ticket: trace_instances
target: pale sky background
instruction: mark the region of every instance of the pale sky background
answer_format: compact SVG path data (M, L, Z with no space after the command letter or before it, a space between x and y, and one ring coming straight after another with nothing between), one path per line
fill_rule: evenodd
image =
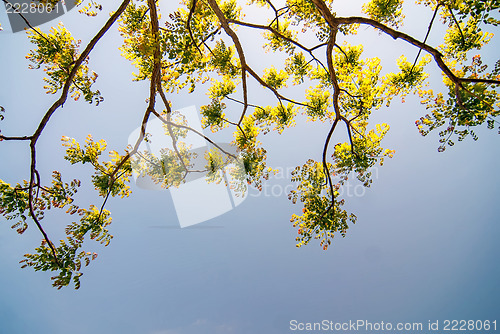
M39 244L40 234L33 225L22 237L9 227L12 223L0 218L0 333L18 334L101 333L146 334L293 333L289 328L290 319L305 322L328 320L339 322L362 319L375 322L423 322L450 319L497 320L500 309L499 227L498 136L494 130L478 129L479 141L468 139L443 153L437 153L437 134L421 137L413 122L426 112L415 98L408 98L405 104L395 103L378 111L373 120L389 122L391 129L383 143L386 148L396 149L396 155L378 170L378 177L364 195L347 197L348 207L358 215L358 223L350 228L346 238L335 237L333 246L325 253L316 242L297 250L295 243L296 231L289 222L291 214L300 210L283 195L279 197L251 196L234 210L193 228L180 229L169 191L154 192L133 188L133 195L126 200L112 199L107 207L113 214L111 229L114 239L106 249L88 241L86 249L99 251L99 258L84 271L81 289L76 291L69 287L58 291L50 286L50 274L20 268L18 261ZM86 166L70 166L64 159L60 139L63 134L82 141L89 132L97 139L105 138L112 149L123 151L130 133L138 126L146 106L148 83L130 83L132 66L119 55L120 36L113 27L92 53L90 67L100 75L96 84L106 100L99 107L69 100L53 117L38 146L38 167L47 182L52 170L61 170L65 179L79 178L88 183L91 170ZM23 33L9 33L4 11L0 10L0 21L5 29L0 35L0 104L7 109L6 118L0 125L5 135L23 135L31 133L56 96L46 95L42 88L42 71L27 70L26 54L31 47ZM284 169L301 164L309 158L319 159L329 126L302 122L282 135L270 134L264 137L270 165ZM1 142L0 147L0 178L12 184L28 177L28 148L26 143ZM366 44L366 55L388 56L387 64L391 66L402 52L417 53L402 42L395 42L366 28L357 39ZM73 10L62 18L67 28L86 43L118 5L119 1L109 1L98 18L88 19ZM423 38L430 13L410 11L404 29ZM196 93L170 96L176 109L206 103L206 96ZM48 230L61 237L60 232L69 220L55 215L44 220ZM100 202L90 185L78 192L78 201L83 206ZM290 182L274 177L267 186L285 187ZM493 44L483 52L490 59L499 59ZM352 1L345 14L355 13L361 7ZM431 66L430 72L440 81L440 74Z

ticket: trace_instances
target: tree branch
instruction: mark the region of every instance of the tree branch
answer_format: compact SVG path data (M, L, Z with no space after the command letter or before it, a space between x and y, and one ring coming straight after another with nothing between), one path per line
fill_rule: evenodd
M33 203L33 192L37 170L36 169L36 144L45 127L48 123L51 117L58 108L63 105L67 98L68 92L74 78L79 68L83 62L88 56L97 43L104 35L123 12L129 4L130 0L124 0L116 12L110 17L106 23L90 42L75 63L68 77L65 82L60 98L52 105L44 116L35 132L30 138L31 165L30 170L30 179L29 184L28 199L30 215L44 237L45 240L51 249L56 262L60 266L55 248L49 239L47 234L42 227L34 212Z
M238 36L230 27L227 20L216 1L217 0L207 0L210 6L214 12L222 26L227 35L231 38L235 46L240 60L243 95L244 106L238 124L241 124L247 110L248 106L248 90L247 83L246 72L248 68L242 46Z

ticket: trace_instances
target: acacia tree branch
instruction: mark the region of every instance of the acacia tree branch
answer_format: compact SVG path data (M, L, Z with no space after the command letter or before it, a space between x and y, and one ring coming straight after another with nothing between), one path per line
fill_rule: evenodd
M200 43L196 44L194 40L192 40L188 45L187 43L186 47L190 47L194 45L199 50L201 45L205 45L209 51L213 54L212 50L210 49L206 43L206 41L215 35L219 32L221 28L219 26L218 28L211 32L202 39ZM163 68L167 68L173 65L177 65L181 63L181 60L178 61L173 63L163 67ZM169 30L162 27L159 27L160 30L167 32L169 32Z
M252 68L248 67L247 70L250 75L260 84L274 93L274 94L278 100L282 100L298 105L305 107L308 107L308 105L304 103L298 102L286 97L281 94L273 87L272 87L265 82L261 77L254 72Z
M249 105L248 102L248 92L246 76L246 71L263 86L272 91L279 101L284 100L297 105L306 106L308 105L294 101L281 95L275 88L270 86L255 73L252 68L248 66L241 43L237 34L233 31L229 25L230 20L226 18L215 0L207 0L210 6L216 15L223 28L226 33L232 40L235 46L239 56L242 73L243 97L243 109L238 125L242 122Z
M114 184L114 176L124 163L125 164L131 156L137 152L146 134L147 123L151 114L154 110L156 101L156 87L160 81L161 65L161 53L159 39L159 27L157 10L156 5L154 0L148 0L148 10L150 14L152 33L156 42L156 47L153 56L153 67L151 77L149 100L148 106L144 114L141 124L141 129L139 137L131 151L130 150L120 162L110 176L110 182Z
M458 29L462 39L462 44L465 44L465 37L459 23L456 18L453 12L451 7L447 6L447 7L452 18Z
M5 136L0 134L0 141L4 140L9 141L16 141L31 140L32 138L32 136L22 136L18 137L10 136Z
M202 133L191 127L179 124L169 121L164 118L155 110L151 112L161 121L165 124L168 125L172 125L172 126L191 131L195 133L199 136L203 138L211 144L227 155L236 160L237 158L235 155L230 153L226 151L212 140L208 137L206 136Z
M272 8L275 14L275 17L271 23L272 24L273 24L275 20L277 23L278 29L279 27L279 23L278 16L279 18L278 11L274 5L270 0L265 0L268 5Z
M406 34L398 31L376 21L368 18L358 17L341 17L337 18L333 16L326 5L320 0L312 0L320 9L322 15L332 28L341 24L354 24L356 23L370 25L382 31L395 39L402 39L419 48L419 52L416 58L415 63L412 68L416 65L416 62L422 50L426 51L434 57L439 68L451 79L458 82L481 82L495 84L500 84L500 80L488 79L462 78L455 76L442 59L443 57L439 51L426 44L429 34L437 13L440 4L438 4L430 23L423 43ZM326 45L326 43L320 44L312 48L308 48L296 41L285 36L271 27L267 26L249 23L231 19L228 19L228 22L257 29L267 30L271 32L281 39L285 40L310 53L313 49ZM345 53L340 46L336 45L344 54ZM466 90L461 84L460 88Z
M89 43L82 53L76 61L64 84L60 97L49 109L42 119L33 136L35 143L47 124L54 112L65 103L70 87L75 76L82 63L89 55L97 43L104 35L124 11L131 0L124 0L116 12L113 13L106 23Z
M335 191L333 188L333 184L328 166L327 161L327 153L330 141L333 134L340 118L336 118L332 125L328 134L325 141L322 156L322 161L324 172L326 176L327 180L327 185L328 183L330 193L332 197L329 207L325 210L323 212L317 220L321 220L327 212L328 213L331 209L335 214L335 208L334 204L335 196Z
M354 23L369 25L396 39L401 39L427 52L432 55L437 65L450 80L454 83L456 87L455 91L459 104L461 103L459 93L459 88L474 96L475 94L463 86L462 82L485 82L495 84L500 84L500 80L486 79L464 78L457 77L445 63L443 59L443 55L436 49L410 36L371 19L362 17L333 17L330 12L330 18L326 17L328 23L333 25L344 24L356 24ZM318 2L322 3L322 0L313 0L314 3Z
M278 28L279 30L279 18L287 12L289 7L288 6L282 7L284 8L277 9L274 5L270 0L265 0L273 10L275 14L275 15L274 19L270 22L270 25L273 25L275 21ZM283 10L286 10L282 13L279 12Z
M248 68L246 61L244 52L240 41L237 35L230 27L228 21L216 1L217 0L207 0L211 8L217 17L227 35L229 35L233 42L236 48L240 62L241 68L241 73L243 93L243 100L244 104L242 112L238 124L241 124L248 108L248 92L246 72Z
M296 104L296 105L307 106L306 104L300 103L287 98L283 96L274 88L270 86L255 73L252 68L248 66L246 62L244 52L239 38L235 32L231 29L229 25L229 21L224 15L215 0L208 0L210 6L216 15L225 31L231 38L237 50L239 57L241 66L242 74L243 96L243 102L244 104L242 113L238 124L242 122L249 105L248 102L248 92L246 76L246 71L263 86L267 88L273 92L280 102L283 100Z
M246 22L241 21L233 19L227 19L228 22L231 23L242 26L255 29L266 30L271 32L276 36L295 45L296 46L308 52L310 52L312 48L308 48L304 46L300 43L284 35L269 25L263 25Z
M241 104L243 104L243 102L236 99L232 98L228 96L225 97L225 98L231 101ZM257 105L251 104L249 102L249 106L252 107L260 109L264 111L265 111L265 109Z
M36 171L36 144L44 129L51 117L58 108L63 105L67 98L70 87L75 76L78 70L84 61L89 55L97 43L124 11L131 0L124 0L118 9L108 20L105 24L89 43L77 60L67 78L63 87L60 98L51 106L44 116L35 132L30 139L31 164L30 169L30 179L29 183L28 200L30 215L39 229L50 248L54 257L54 259L58 266L60 265L55 248L40 223L35 214L33 206L33 192L35 184Z
M342 120L346 125L346 126L348 133L348 137L350 142L351 148L351 154L359 158L359 156L357 152L355 150L354 141L353 143L353 138L351 130L351 126L350 121L346 118L342 116L341 118Z
M341 47L337 44L335 42L334 46L339 49L344 56L345 56L347 62L348 59L348 56L346 52L344 51L342 47Z
M203 54L199 46L195 43L195 39L191 28L191 23L192 17L194 13L196 6L196 1L198 0L193 0L192 3L188 16L186 24L187 29L191 38L192 42L195 46L198 52L203 56Z
M337 27L332 27L331 29L330 36L328 42L326 55L327 59L327 63L329 75L333 86L333 105L337 120L340 119L340 113L339 98L341 89L338 82L336 73L333 62L333 49L336 43L335 44L337 29Z
M445 63L443 59L443 55L436 49L420 41L405 33L396 30L369 18L359 17L352 16L354 17L341 17L333 18L333 23L344 24L356 24L354 23L369 25L381 31L395 39L401 39L427 52L432 55L436 63L445 75L462 89L466 90L460 82L485 82L497 84L500 84L500 80L485 79L463 78L457 77ZM312 0L317 1L319 0Z
M328 24L331 28L337 27L338 28L339 23L335 23L335 16L333 15L328 7L323 0L311 0L311 1L315 6L316 7L323 18Z
M490 79L472 78L460 78L458 79L462 82L479 83L485 83L489 84L500 85L500 80Z
M341 117L339 105L339 96L341 90L339 86L335 70L333 64L333 49L335 45L336 34L337 32L337 27L331 27L331 29L327 47L326 57L327 57L328 70L333 87L333 105L335 113L335 119L325 141L322 158L323 168L327 179L327 183L332 198L329 206L320 216L318 220L322 220L323 216L331 210L333 210L333 214L335 214L335 191L333 188L333 184L327 162L327 152L331 138Z
M56 46L50 41L33 26L31 24L23 14L21 11L17 10L16 12L28 26L28 27L36 33L41 37L46 40L46 41L57 49L58 49L57 46ZM7 0L1 0L6 4L7 4L11 6L11 8L14 8L12 4Z

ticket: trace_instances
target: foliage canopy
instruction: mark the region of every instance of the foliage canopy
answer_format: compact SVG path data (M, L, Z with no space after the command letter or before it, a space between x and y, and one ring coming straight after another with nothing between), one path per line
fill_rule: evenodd
M2 141L26 141L30 143L31 165L29 177L15 186L0 180L0 214L15 223L12 227L22 235L31 219L43 235L42 242L33 254L26 254L21 263L37 270L54 271L53 285L60 288L73 282L77 289L80 285L81 267L90 263L98 254L82 250L86 236L107 245L112 237L108 230L111 221L110 212L104 209L109 197L126 197L132 192L129 185L134 169L165 187L178 186L193 172L194 154L183 140L190 131L201 136L215 146L204 154L208 182L225 182L224 173L232 173L233 188L244 193L249 186L259 188L273 171L266 163L266 150L258 138L271 131L284 132L303 115L310 121L331 124L324 142L321 161L309 160L294 170L292 179L298 186L288 195L293 203L302 203L302 213L291 216L290 223L298 230L297 247L305 245L315 238L326 251L336 233L344 236L357 216L344 210L345 199L338 193L352 173L367 188L372 182L371 168L394 155L394 150L382 147L382 140L389 130L388 124L371 124L368 119L376 110L410 94L419 96L428 113L415 122L421 135L437 130L440 137L439 152L470 135L475 140L474 127L483 126L498 130L500 61L487 65L478 52L493 39L493 32L500 22L500 4L493 0L417 0L415 5L427 8L432 19L422 27L428 32L422 41L403 31L405 2L401 0L371 0L362 6L363 16L342 17L335 13L339 9L334 0L250 0L246 4L231 0L183 0L176 11L169 14L165 24L160 21L158 0L124 0L85 48L61 23L46 33L35 27L27 32L34 49L26 56L31 68L46 71L44 90L59 97L47 111L33 134L25 136L0 135ZM79 179L66 183L59 172L55 171L49 184L41 178L37 168L37 143L55 112L70 98L98 105L104 100L100 92L92 87L98 76L91 68L90 53L112 26L116 25L123 39L121 53L136 67L132 80L149 82L150 90L138 141L121 153L110 150L108 160L102 157L107 150L106 142L88 137L83 144L64 136L65 158L70 164L90 164L95 172L90 178L102 202L85 210L75 203L74 196L80 184ZM235 152L229 152L186 124L182 114L174 110L169 99L183 89L193 93L205 89L208 102L201 107L202 125L213 132L233 130ZM415 55L403 55L396 60L398 71L383 73L380 58L363 57L363 46L348 43L365 25L379 31L378 38L392 37L415 48ZM282 54L283 62L270 64L262 72L248 61L245 45L252 33L260 34L265 38L264 50ZM49 238L42 225L43 213L54 208L64 208L68 214L79 216L65 228L66 239L56 243ZM164 150L157 156L139 150L141 142L148 140L148 119L160 118L174 148ZM259 84L276 98L275 105L263 105L248 91L251 83ZM442 74L444 89L436 93L428 87L427 66L437 66ZM426 41L438 22L443 26L442 44L433 47ZM93 0L79 11L92 18L103 8ZM346 128L347 138L332 144L333 135L341 126ZM303 87L303 94L289 95L288 86ZM236 160L239 167L228 171L225 167ZM4 117L5 111L2 107L0 117Z

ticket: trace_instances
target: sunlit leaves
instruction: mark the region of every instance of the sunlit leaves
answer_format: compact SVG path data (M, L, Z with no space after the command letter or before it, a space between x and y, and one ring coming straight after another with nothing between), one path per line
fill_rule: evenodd
M143 80L151 76L151 72L153 67L153 54L156 47L155 38L151 32L149 21L146 16L147 12L147 6L143 5L137 5L133 2L128 5L124 13L121 17L119 30L124 38L124 44L120 49L124 57L130 60L139 69L139 73L135 74L135 80Z
M14 187L0 179L0 212L6 219L11 220L15 219L19 221L12 227L17 229L18 233L22 233L27 229L26 219L29 214L28 203L28 194L24 186L19 185L19 184Z
M233 61L235 50L234 52L234 47L227 47L224 42L225 41L219 40L216 44L212 51L212 56L210 60L210 64L218 73L222 75L224 74L230 77L234 77L239 72Z
M379 22L384 23L397 27L401 24L404 17L402 13L402 8L403 0L372 0L364 5L363 6L363 11L369 15L369 17Z
M39 221L43 219L46 211L55 208L63 208L67 207L67 213L73 214L78 210L77 206L73 204L73 197L80 185L80 180L74 180L69 183L63 183L60 172L54 171L52 175L52 185L44 187L37 185L37 192L33 194L32 201L33 214ZM14 187L0 179L0 212L6 219L18 221L11 227L17 230L21 235L28 227L26 220L31 214L29 207L29 182L24 181L22 185L18 184Z
M481 31L478 26L478 22L474 18L469 18L469 20L465 23L460 22L456 24L452 24L450 28L449 27L444 38L445 43L442 48L444 55L451 58L455 58L459 60L464 60L466 56L466 52L474 49L478 50L491 39L493 35L490 33Z
M242 165L240 165L241 170L245 170L245 176L247 183L252 185L259 190L263 189L261 185L263 179L267 179L270 171L266 166L266 150L261 147L250 147L242 151L238 163Z
M59 172L54 171L51 187L43 187L35 184L37 190L32 199L33 216L39 221L44 218L44 213L52 208L68 208L65 212L71 215L77 214L81 217L79 222L74 222L66 228L66 240L60 240L59 245L52 244L55 251L55 257L45 238L34 254L25 254L25 259L21 260L22 267L32 267L36 270L60 272L57 276L52 277L53 285L59 289L73 282L76 288L79 288L82 262L87 266L98 254L80 250L84 240L85 235L89 234L89 237L107 245L112 237L105 227L112 223L107 210L100 211L92 205L89 210L83 209L74 204L74 197L81 182L75 179L69 183L64 183ZM20 219L13 227L21 234L27 229L26 216L30 214L28 189L26 180L22 188L19 184L14 187L0 180L0 212L8 219Z
M84 235L89 234L90 239L95 240L106 246L108 245L112 238L112 237L106 227L110 225L112 220L110 216L110 212L107 210L100 210L96 207L92 205L88 210L84 209L80 209L79 215L82 216L79 223L73 223L66 228L66 233L75 239L82 240Z
M205 158L207 162L206 168L207 170L207 182L215 182L220 183L223 179L223 175L222 177L224 167L227 165L223 154L220 150L216 148L212 148L205 153Z
M210 98L214 99L221 98L225 97L231 94L235 91L236 85L234 81L227 77L226 78L225 76L223 81L219 81L213 80L212 86L209 89L209 94Z
M500 22L498 15L500 12L500 3L495 0L464 0L456 1L446 0L445 4L450 8L458 11L457 16L461 19L466 18L468 15L478 21L497 26Z
M311 89L306 92L306 96L307 102L306 112L310 120L315 121L319 119L324 119L328 112L328 108L330 108L332 104L331 94L329 90Z
M51 207L62 208L69 206L67 213L74 214L78 208L77 206L73 205L73 196L76 194L77 190L81 183L79 180L75 179L68 183L63 182L61 174L57 171L53 171L52 178L52 186L42 188L40 192L40 197L36 200L35 211L42 211L46 209L50 209ZM41 203L38 201L41 200Z
M356 35L358 32L359 24L351 24L349 25L343 25L339 26L339 32L340 32L345 35Z
M302 214L293 216L291 221L298 230L298 247L316 238L326 250L335 234L344 235L357 216L345 212L340 192L352 173L367 188L372 182L371 168L395 152L380 145L390 126L384 123L369 127L375 111L395 97L418 93L429 111L415 123L422 134L440 128L440 151L469 135L477 140L474 128L483 124L490 129L498 129L500 61L489 71L479 55L473 56L471 65L463 65L493 37L481 29L488 24L498 26L499 1L457 0L417 0L418 4L431 7L438 19L420 28L435 40L441 31L435 27L440 20L447 29L441 46L435 48L422 36L411 36L397 30L403 24L402 0L371 0L362 7L367 17L337 17L335 1L288 0L279 3L261 0L251 0L249 4L257 4L264 15L249 15L246 23L236 0L206 1L183 0L178 8L163 22L152 22L152 2L134 0L120 18L119 31L123 37L122 54L136 66L135 80L152 80L150 97L161 89L162 100L170 93L204 88L208 96L200 110L203 126L215 132L227 127L233 130L235 152L226 152L221 148L213 148L203 154L193 152L190 145L182 141L191 130L183 116L169 109L161 115L156 114L161 108L152 98L146 116L162 116L165 132L171 139L173 145L155 151L130 149L126 155L107 150L105 141L94 141L90 136L82 146L74 139L63 137L67 161L93 166L91 181L105 203L109 196L129 196L128 183L133 167L137 177L149 176L155 183L167 188L180 186L191 173L206 173L208 182L228 182L233 192L243 194L250 184L259 190L271 171L266 165L267 153L258 137L272 131L281 133L302 118L328 123L332 126L323 147L323 162L310 160L295 170L292 177L298 188L289 194L293 202L303 202ZM91 206L88 210L76 206L74 196L80 183L76 179L66 184L58 172L53 172L51 185L42 186L37 170L31 170L31 180L13 186L0 180L0 213L15 222L13 228L22 234L26 229L28 215L38 224L50 208L65 208L69 215L80 214L80 220L68 226L65 240L49 245L44 241L34 254L27 254L23 264L36 270L57 271L53 284L59 288L72 282L79 288L80 268L95 258L95 253L81 251L85 235L107 245L112 237L106 228L112 221L104 207ZM103 99L91 88L98 76L88 68L88 58L75 70L81 44L61 25L46 33L33 29L28 35L35 48L28 56L32 68L43 68L46 73L46 91L56 93L67 83L71 97L98 103ZM363 45L349 45L360 24L375 26L384 35L404 40L416 48L410 59L402 56L397 60L398 70L384 74L379 57L363 58ZM428 86L424 67L431 59L429 53L444 75L445 92L434 93ZM242 27L245 32L264 33L263 50L274 51L261 62L253 60L252 37L237 30ZM254 93L256 83L277 99L275 103L262 101ZM93 17L101 7L93 0L82 11ZM147 130L143 132L145 145L152 144ZM25 140L33 137L5 137L1 139ZM321 152L321 146L311 149L313 155ZM375 48L373 52L387 56L382 50ZM288 79L297 87L287 88ZM198 156L203 160L203 166L196 163ZM107 161L101 157L109 153ZM69 82L70 73L76 74Z
M258 189L261 189L261 184L262 180L267 178L269 171L266 166L266 150L260 146L260 142L257 138L262 129L255 124L259 122L254 115L244 117L244 118L237 131L234 132L234 143L240 151L240 154L238 158L238 164L240 164L239 171L240 174L244 171L244 175L239 176L240 179L246 179L247 183L252 185Z
M480 83L464 85L470 93L463 90L459 90L459 99L455 94L456 90L452 86L446 100L442 93L434 94L433 90L423 91L420 93L423 98L422 102L430 112L415 122L417 127L422 135L426 135L431 131L439 128L444 127L439 133L441 146L438 151L444 151L446 144L450 146L454 145L454 137L459 141L463 140L469 135L477 141L477 137L472 128L480 125L489 121L491 125L495 123L494 118L499 115L500 104L498 102L500 97L497 91L488 88L486 84ZM490 124L489 128L493 128Z
M448 97L440 92L436 94L433 90L420 90L419 94L429 113L421 117L415 123L420 133L425 136L431 131L439 128L443 129L439 133L441 144L439 148L440 152L445 151L446 145L453 146L455 140L462 141L469 135L475 140L478 139L472 128L484 124L492 130L498 122L496 118L500 113L500 95L497 86L482 82L470 83L462 83L462 89L445 77L444 82L448 89ZM454 69L459 76L481 79L498 79L497 67L488 73L487 67L482 61L480 56L476 55L472 59L471 65L467 65Z
M195 153L190 151L191 146L183 142L177 142L174 149L163 148L156 154L149 151L138 152L134 157L132 163L132 167L134 171L139 173L140 176L146 176L150 177L152 181L164 188L168 188L172 186L178 187L184 182L190 166L190 161L196 157Z
M394 152L391 150L384 150L380 145L383 138L389 130L388 124L377 124L375 129L365 132L363 128L358 128L352 136L352 144L347 142L336 144L333 156L334 164L334 170L336 174L342 174L346 175L351 172L363 173L378 162L382 166L385 156L392 157Z
M297 247L307 244L311 239L319 239L324 251L328 248L335 233L345 236L349 227L348 222L355 223L356 217L353 213L349 214L343 209L344 199L340 199L339 190L345 183L351 173L355 173L357 178L365 187L369 187L372 181L370 169L377 161L382 165L384 156L391 157L395 151L381 148L380 143L389 128L386 124L376 125L376 129L365 132L360 126L353 138L353 146L349 143L340 143L334 146L333 163L325 163L309 160L302 166L297 167L292 174L292 181L298 182L297 189L290 192L289 198L294 204L298 201L303 203L302 215L293 214L291 221L294 227L298 227ZM338 182L334 184L332 179L338 177Z
M266 83L266 84L275 89L279 89L283 87L286 87L286 82L288 78L288 76L286 72L282 70L278 71L275 67L271 67L267 69L266 69L264 74L263 79Z
M260 129L255 126L255 121L253 117L245 117L241 125L241 128L234 132L235 142L240 149L245 149L251 147L255 147L259 142L257 139L258 133L259 135Z
M292 173L292 181L297 182L297 189L292 191L289 196L293 203L299 201L303 203L302 215L293 214L291 220L294 227L298 227L297 248L307 244L313 239L320 239L320 244L325 251L328 248L335 233L339 233L344 237L349 227L348 222L356 223L356 216L353 214L348 214L342 207L344 204L344 200L333 197L328 183L325 169L322 163L312 160L308 160L304 165L296 168ZM335 189L334 196L339 196ZM328 164L329 170L332 166Z
M404 96L412 92L416 92L422 85L424 81L428 76L428 74L424 72L425 65L431 61L430 56L427 55L415 64L408 62L405 56L401 56L397 61L400 72L396 73L390 73L386 76L388 95L400 95Z
M44 33L38 28L28 31L28 36L36 48L25 57L35 65L30 65L30 68L42 68L48 76L43 79L47 83L44 87L48 93L54 94L62 88L66 81L79 55L78 50L80 42L75 40L67 29L61 23L56 27L52 28L49 33ZM98 90L93 91L92 86L97 78L97 74L88 68L88 57L81 65L71 83L69 91L73 99L77 100L83 95L86 102L99 104L103 100Z
M247 185L249 182L247 173L243 161L239 158L229 156L218 148L213 147L205 153L206 166L205 167L207 172L206 177L207 182L223 183L231 189L236 196L244 196L247 191Z
M371 58L361 59L363 48L361 45L353 46L345 44L335 50L334 61L336 70L337 80L344 91L340 96L341 103L340 107L346 115L363 118L368 117L372 110L380 108L382 104L387 85L385 85L380 77L382 66L379 58Z
M192 1L185 1L181 7L170 15L165 28L161 27L158 39L160 50L163 57L161 73L162 84L167 91L173 92L188 87L190 92L194 91L197 83L209 80L208 72L214 72L223 76L234 78L239 72L239 65L235 53L234 46L226 46L224 41L215 37L222 30L213 12L208 5L200 1L195 2L195 7L191 9ZM149 21L146 15L146 6L132 3L127 9L120 22L120 30L124 39L124 44L121 48L124 56L132 61L140 71L135 76L137 80L145 80L151 76L153 53L156 47L156 38L151 35ZM235 1L227 1L220 4L222 12L230 19L239 19L240 10Z
M339 69L347 67L348 70L353 70L358 69L363 64L360 61L360 57L363 51L363 46L361 45L353 46L345 44L341 47L338 47L335 56L335 60L334 58L335 64Z
M288 29L292 21L283 19L281 20L274 20L270 26L271 28L285 38L279 36L273 32L267 31L265 32L264 37L269 41L265 46L268 50L277 51L284 51L291 54L295 48L295 45L289 40L293 40L297 33L293 29Z
M92 136L88 135L86 139L86 144L83 150L75 139L64 136L62 138L63 146L67 147L65 159L69 161L71 164L80 163L84 164L89 162L96 165L99 156L106 150L107 146L106 142L103 140L97 141L99 142L94 142Z
M241 13L241 7L238 6L236 0L226 0L221 2L220 7L220 8L224 15L227 19L237 19L240 17Z
M295 121L294 119L298 112L298 108L293 105L295 104L289 103L286 105L280 103L275 107L268 106L263 108L262 107L256 108L256 109L253 115L257 123L263 130L264 135L272 129L269 127L273 126L272 130L282 133L284 129L295 125Z
M295 24L298 25L300 24L304 26L304 29L311 29L315 30L320 33L324 33L328 30L326 22L320 14L318 10L315 6L312 1L304 0L287 0L286 2L289 12L290 12L289 17L293 19ZM333 1L329 0L324 2L333 12L332 3Z

